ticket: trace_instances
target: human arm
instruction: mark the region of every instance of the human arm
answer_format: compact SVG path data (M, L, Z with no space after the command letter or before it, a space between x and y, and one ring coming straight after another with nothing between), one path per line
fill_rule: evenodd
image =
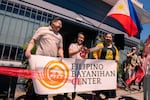
M59 47L58 49L58 53L61 58L64 58L64 52L62 47Z
M127 56L126 54L127 57L132 56L135 52L136 54L136 50L131 51L133 52L127 52Z
M94 59L98 59L98 57L99 51L94 51L93 54Z
M80 52L82 50L80 49L74 51L73 49L69 49L69 55L70 57Z
M101 43L99 43L95 46L99 48L100 49L93 50L93 57L96 59L98 59L101 52L100 52L103 47L103 44ZM95 47L94 46L94 48L95 48Z
M33 39L32 38L28 44L28 46L25 52L25 56L28 58L30 58L31 54L31 51L35 44L35 40Z
M86 53L85 58L89 58L88 57L89 52L87 47L85 47L86 49L85 48L86 52L85 50Z
M79 46L77 50L75 44L71 43L68 50L70 58L71 56L72 58L72 56L77 54L78 53L82 50L82 46Z
M44 27L41 27L37 29L32 38L29 42L27 48L25 52L25 56L28 58L30 58L31 54L31 50L34 48L35 44L36 41L40 41L39 40L41 33L41 29L42 31Z
M140 65L142 64L142 60L141 56L138 55L137 58L137 64Z

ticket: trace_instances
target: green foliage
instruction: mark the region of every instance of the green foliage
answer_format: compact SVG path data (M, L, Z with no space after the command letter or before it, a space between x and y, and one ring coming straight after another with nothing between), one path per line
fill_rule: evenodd
M117 64L118 64L117 70L117 74L120 75L122 75L123 71L122 69L122 65L119 61Z
M23 58L22 64L26 66L27 69L29 69L28 59L26 57L24 60ZM37 46L35 44L32 50L31 49L31 54L35 54L36 52L36 50ZM27 43L22 46L22 47L25 51L27 49L28 45Z
M32 50L31 49L31 54L35 54L36 52L37 46L35 44ZM27 43L23 45L23 49L26 50L28 45Z
M141 52L144 48L144 42L142 41L140 41L140 50Z
M31 49L31 54L35 54L36 52L36 47L37 49L36 42L35 44L32 50ZM26 50L28 46L28 43L26 43L22 46L24 50ZM32 37L33 36L29 36L30 41ZM34 32L36 31L35 29Z

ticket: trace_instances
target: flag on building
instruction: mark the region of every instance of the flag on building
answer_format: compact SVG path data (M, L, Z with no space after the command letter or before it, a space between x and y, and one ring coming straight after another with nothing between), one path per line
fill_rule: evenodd
M131 1L132 0L118 0L118 2L116 4L110 11L107 15L108 16L109 16L115 19L121 24L125 31L128 35L129 36L134 36L141 32L142 28L142 26L138 18L137 14Z

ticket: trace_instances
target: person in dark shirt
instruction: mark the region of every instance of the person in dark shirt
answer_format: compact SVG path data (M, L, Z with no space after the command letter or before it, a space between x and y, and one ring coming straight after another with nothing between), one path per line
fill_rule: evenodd
M118 62L120 58L119 53L117 48L113 43L112 39L112 35L111 33L107 33L106 35L105 33L104 40L103 42L99 42L96 46L97 47L102 48L98 50L93 52L93 56L95 59L99 59L112 60L116 60ZM100 94L101 93L105 95L107 100L107 98L116 97L116 90L102 90L100 91L96 91L96 96L99 96Z

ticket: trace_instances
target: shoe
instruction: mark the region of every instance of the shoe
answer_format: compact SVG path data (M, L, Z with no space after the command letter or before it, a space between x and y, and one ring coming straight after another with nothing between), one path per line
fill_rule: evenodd
M107 100L107 99L106 95L102 94L100 94L100 98L103 100Z

